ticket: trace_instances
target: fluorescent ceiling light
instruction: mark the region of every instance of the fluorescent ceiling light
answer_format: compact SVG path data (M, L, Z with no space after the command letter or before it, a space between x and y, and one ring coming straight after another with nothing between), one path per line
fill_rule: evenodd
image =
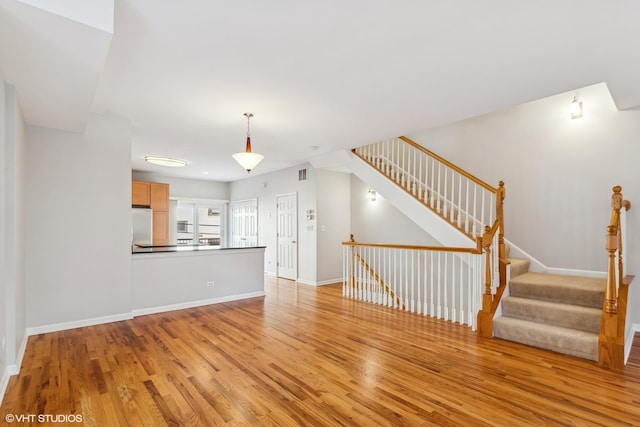
M148 162L157 165L171 167L183 167L187 165L187 161L186 160L167 157L159 156L145 156L144 159Z

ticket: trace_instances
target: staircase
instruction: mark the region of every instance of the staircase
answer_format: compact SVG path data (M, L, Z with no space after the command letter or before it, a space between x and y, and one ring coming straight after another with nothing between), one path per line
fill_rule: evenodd
M596 361L598 360L598 341L606 283L606 279L591 278L543 273L528 272L528 260L518 259L511 259L512 270L509 285L509 295L502 298L502 316L494 318L493 325L494 337Z
M505 195L504 183L494 188L404 136L353 149L349 167L351 171L384 195L386 199L441 243L442 247L404 247L400 245L380 245L351 241L342 243L346 248L345 264L349 270L344 280L345 296L370 295L369 282L382 282L374 269L368 273L371 277L358 278L358 262L367 264L368 257L379 258L378 249L399 249L470 254L461 263L458 255L433 255L429 264L409 263L392 264L391 257L381 266L399 274L397 289L408 291L415 278L425 276L425 289L417 288L414 293L425 300L421 305L423 314L435 315L429 304L436 288L438 297L444 293L442 311L438 300L437 318L443 312L446 321L450 310L447 303L459 300L460 317L468 320L476 312L478 321L470 323L480 336L499 338L595 361L601 366L617 370L624 366L624 355L631 342L625 338L629 328L626 320L628 289L634 277L624 274L624 256L622 250L626 245L624 214L632 205L622 198L620 186L613 187L611 224L607 228L606 247L608 254L607 279L529 272L529 260L508 258L505 247L503 214L502 207ZM454 277L465 282L453 291L449 289L448 277ZM355 261L356 250L367 251L361 261ZM394 298L387 300L389 304L398 305ZM449 272L450 265L457 265L457 270ZM426 280L427 276L432 279L437 275L437 282ZM354 288L357 283L364 283L362 287Z

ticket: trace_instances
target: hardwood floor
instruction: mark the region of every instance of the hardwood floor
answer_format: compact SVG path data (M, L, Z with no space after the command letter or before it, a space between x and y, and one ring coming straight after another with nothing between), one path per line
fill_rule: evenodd
M269 280L266 297L139 317L132 320L30 337L20 374L11 379L0 413L3 425L155 426L264 425L370 426L377 425L517 426L530 425L640 425L640 339L636 337L631 358L623 373L607 372L591 362L495 339L478 338L469 328L417 315L342 298L340 286L313 287L282 280ZM53 420L82 421L65 423L5 422L13 416L42 414L61 417Z

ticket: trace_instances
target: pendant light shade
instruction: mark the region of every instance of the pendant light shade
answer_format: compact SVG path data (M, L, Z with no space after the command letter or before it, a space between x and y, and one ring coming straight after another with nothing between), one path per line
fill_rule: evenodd
M260 154L252 152L251 148L250 133L250 120L253 115L252 113L243 113L247 118L247 135L245 152L241 152L231 155L243 168L249 172L259 164L263 160L264 156Z

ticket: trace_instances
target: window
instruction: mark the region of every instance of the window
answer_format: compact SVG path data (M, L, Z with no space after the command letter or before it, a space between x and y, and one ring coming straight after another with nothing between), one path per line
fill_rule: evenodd
M221 204L201 202L185 201L178 200L177 203L175 228L176 236L176 243L180 245L193 245L197 244L204 245L221 246L224 236L224 219L225 205Z

